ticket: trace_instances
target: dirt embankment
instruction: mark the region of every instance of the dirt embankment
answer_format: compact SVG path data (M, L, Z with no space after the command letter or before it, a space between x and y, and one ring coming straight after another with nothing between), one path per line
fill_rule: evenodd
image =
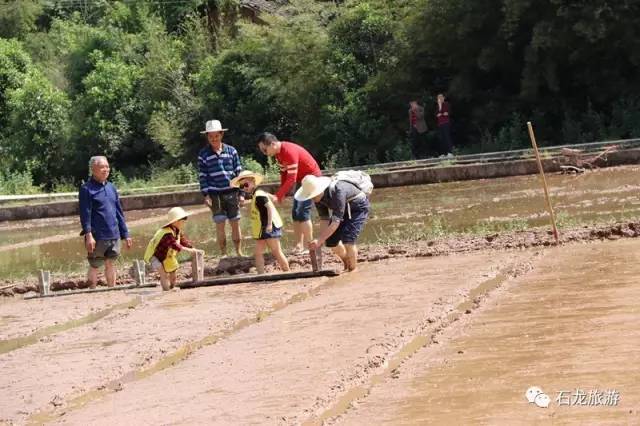
M373 262L391 258L436 256L470 252L491 249L497 250L520 249L542 246L549 246L556 244L550 231L538 229L492 234L482 236L460 235L425 241L406 242L397 244L373 245L361 247L359 254L359 261ZM634 238L640 236L640 221L635 221L599 226L587 226L561 231L560 244L579 241L616 240L622 238ZM236 257L221 259L212 257L205 260L205 276L219 276L240 274L255 271L252 257ZM6 280L0 283L0 287L11 286L0 291L1 296L10 296L38 291L36 278L30 277L17 282ZM53 291L88 288L83 273L60 278L54 277L51 287ZM311 265L309 256L289 254L288 257L292 270L310 269ZM119 284L134 284L133 272L130 267L125 271L120 271ZM179 273L179 280L191 280L190 266L183 265ZM332 255L325 255L325 265L330 268L339 268L339 263ZM267 272L275 271L274 259L266 256ZM150 279L157 281L158 277L151 273ZM106 285L101 280L98 285Z

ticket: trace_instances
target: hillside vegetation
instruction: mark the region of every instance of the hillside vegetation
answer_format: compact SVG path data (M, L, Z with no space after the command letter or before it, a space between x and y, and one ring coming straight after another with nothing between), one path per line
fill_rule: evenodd
M425 105L430 143L435 143L435 94L445 92L451 101L455 144L458 152L512 149L527 146L525 121L533 121L543 144L575 143L640 136L640 1L528 0L399 0L331 1L293 0L243 2L238 0L0 0L0 193L21 192L31 187L71 188L87 175L87 160L92 154L108 155L118 180L158 178L167 184L193 180L195 154L206 142L199 132L207 119L218 118L229 130L224 140L236 146L249 165L267 161L256 152L254 136L265 129L306 146L326 167L363 164L412 158L407 141L407 102L415 97Z

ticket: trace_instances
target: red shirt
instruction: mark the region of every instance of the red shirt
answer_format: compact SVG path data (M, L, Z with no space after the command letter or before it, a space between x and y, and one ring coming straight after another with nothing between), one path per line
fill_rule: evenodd
M442 105L442 109L438 108L437 115L436 113L437 118L437 122L438 126L446 124L448 124L450 119L449 116L449 106L448 102L444 101Z
M296 182L300 183L304 177L308 175L321 176L321 172L318 164L308 151L301 146L294 143L283 141L281 144L281 148L279 153L275 155L281 170L281 185L275 196L281 201L287 195L289 191Z
M172 248L177 251L181 251L183 247L187 247L191 248L192 246L191 242L185 238L181 233L179 243L172 234L169 233L164 235L158 244L154 252L154 256L160 261L164 261L167 255L169 248ZM177 229L172 227L175 233Z

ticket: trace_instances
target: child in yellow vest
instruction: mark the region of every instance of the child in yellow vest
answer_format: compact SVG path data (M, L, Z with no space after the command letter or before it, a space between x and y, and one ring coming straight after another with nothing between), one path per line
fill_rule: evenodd
M280 241L282 234L282 228L283 224L280 216L267 192L256 188L263 180L263 176L259 174L248 171L244 171L230 182L232 187L238 187L247 194L253 196L250 202L251 224L252 235L256 242L254 255L256 267L258 274L264 274L264 252L267 246L275 258L278 264L283 271L289 271L289 264L281 248Z
M176 283L176 272L179 267L177 255L182 250L192 253L202 252L202 250L195 249L182 233L182 229L186 221L189 214L180 207L173 207L168 214L168 222L159 229L148 244L144 256L144 260L151 264L153 270L159 271L162 289L166 291L174 287Z

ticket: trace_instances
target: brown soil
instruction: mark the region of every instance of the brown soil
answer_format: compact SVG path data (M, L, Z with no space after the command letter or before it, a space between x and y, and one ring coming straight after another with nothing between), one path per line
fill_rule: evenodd
M472 315L467 316L440 336L438 345L429 345L375 383L367 383L365 398L350 398L343 410L330 420L345 424L502 424L506 425L555 424L640 424L640 368L635 360L640 339L640 314L637 302L640 298L637 255L640 244L635 239L600 244L552 248L537 263L534 271L510 281L501 288ZM549 408L541 408L525 400L525 391L532 386L538 386L551 398ZM612 399L587 399L598 391L621 397L617 403Z
M512 424L550 422L577 424L637 424L640 404L639 371L634 357L640 341L640 317L637 310L640 240L631 239L518 250L502 250L550 243L550 236L542 232L538 243L529 232L501 236L429 242L363 249L362 258L378 261L362 264L357 272L327 278L161 292L158 288L27 301L12 297L0 301L0 363L7 374L0 375L0 423L133 424L311 424L339 422L350 424ZM562 389L617 388L623 399L618 407L534 407L523 398L525 389L536 384L551 395ZM617 239L636 225L564 233L566 238ZM476 247L501 241L500 250L477 251Z
M13 373L0 381L0 410L9 421L38 423L58 419L69 423L93 424L105 421L102 404L108 407L122 406L122 416L108 421L124 424L147 422L207 423L212 419L238 424L261 422L300 422L315 410L320 410L352 384L359 383L384 367L390 355L424 329L434 327L467 298L475 288L506 270L515 271L529 263L531 253L512 252L499 255L480 254L424 259L387 260L364 266L360 271L338 277L267 284L248 284L162 293L157 289L138 296L143 299L138 305L114 310L101 320L47 336L22 347L0 355L3 368ZM17 301L26 311L12 310L14 317L27 318L35 310L46 306L52 317L63 322L71 309L87 312L85 301L89 296L106 307L115 304L112 293L37 300L38 307L30 307L30 301ZM130 402L113 404L110 399L121 397ZM149 410L149 406L164 406L167 410ZM394 285L389 284L390 271L394 271ZM207 403L208 396L215 396L216 403ZM22 367L30 359L28 370ZM89 418L84 408L91 408ZM237 411L239 405L250 404Z
M550 231L535 229L533 230L494 234L483 236L452 236L435 240L386 245L374 245L361 247L359 254L359 261L372 262L393 258L427 257L486 250L522 249L543 246L551 246L555 244ZM608 225L584 227L562 231L560 237L560 244L578 241L615 240L621 238L634 238L640 236L640 221ZM252 257L240 258L205 258L205 277L241 274L255 271ZM15 286L0 291L0 295L9 296L37 291L37 280L33 276L17 282L8 280L0 281L0 288L11 284ZM76 274L57 279L54 275L51 287L53 291L88 288L84 275ZM308 255L288 255L292 270L308 270L311 266ZM120 271L118 284L134 284L133 270L129 268L125 271ZM330 268L339 269L339 263L332 255L325 255L325 265ZM179 273L179 280L191 280L190 266L183 266ZM274 260L267 255L267 272L276 271ZM158 280L158 276L148 271L151 281ZM105 285L105 281L99 281L99 285Z

